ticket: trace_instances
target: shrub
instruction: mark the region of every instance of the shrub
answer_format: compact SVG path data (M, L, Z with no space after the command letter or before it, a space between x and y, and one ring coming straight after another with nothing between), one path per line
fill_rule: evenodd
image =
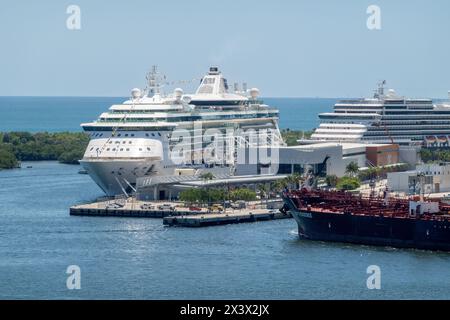
M339 190L349 191L350 190L354 190L360 187L360 182L358 178L352 177L344 177L340 179L339 180L336 186L336 188Z

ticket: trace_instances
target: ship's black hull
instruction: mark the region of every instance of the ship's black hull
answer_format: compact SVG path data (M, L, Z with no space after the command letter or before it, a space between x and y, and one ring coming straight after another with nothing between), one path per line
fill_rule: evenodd
M439 221L415 219L403 218L392 218L372 216L362 216L347 214L338 214L299 210L290 205L290 210L298 225L298 234L302 238L314 240L340 242L369 245L384 246L389 246L403 248L415 248L429 250L433 250L450 251L450 223L447 221Z

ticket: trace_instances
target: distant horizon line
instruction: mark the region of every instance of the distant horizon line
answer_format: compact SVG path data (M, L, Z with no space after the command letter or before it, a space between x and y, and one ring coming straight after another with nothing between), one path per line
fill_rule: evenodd
M68 96L60 95L53 95L55 96L47 95L0 95L0 98L122 98L126 99L131 97L123 96L115 96L95 95L66 95ZM309 99L341 99L352 98L352 97L331 97L309 96L268 96L266 97L260 97L263 99L275 99L279 98L294 99L311 98ZM358 97L353 97L354 98Z
M93 95L56 95L54 96L46 95L0 95L0 98L117 98L128 99L131 97L123 96L115 96ZM339 99L353 99L366 98L359 96L335 97L308 96L267 96L265 97L260 97L263 99ZM449 97L428 97L429 99L436 100L449 100ZM404 96L405 98L414 99L414 97L408 97ZM423 98L428 98L426 97L420 97Z

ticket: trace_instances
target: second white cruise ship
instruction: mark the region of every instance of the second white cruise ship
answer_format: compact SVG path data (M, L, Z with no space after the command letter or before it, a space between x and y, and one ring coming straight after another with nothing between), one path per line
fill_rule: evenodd
M239 91L236 85L234 93L229 92L227 82L217 67L211 67L207 75L203 77L195 95L184 95L182 89L175 89L172 95L166 96L161 93L161 82L163 78L154 67L148 78L148 86L146 90L133 89L131 98L121 104L111 106L108 112L102 113L97 121L81 124L82 128L92 137L80 164L107 195L128 194L135 190L136 179L140 177L153 176L170 176L176 174L178 170L191 170L192 174L198 174L200 170L233 174L236 152L226 155L227 159L214 154L214 149L207 161L203 157L204 149L221 134L233 130L232 144L238 146L253 143L253 139L238 134L247 130L264 130L268 133L261 136L268 141L257 141L257 145L284 145L278 126L279 111L268 106L258 99L259 90L255 88ZM174 132L190 134L186 139L181 135L174 135ZM179 150L181 146L192 151L188 153ZM180 165L179 157L183 158Z
M310 142L330 141L341 142L391 143L402 145L422 145L438 147L450 147L450 104L434 104L431 99L411 99L397 95L395 91L391 89L386 92L384 86L386 82L382 81L378 86L373 98L343 100L336 103L332 113L319 113L320 124L311 137Z

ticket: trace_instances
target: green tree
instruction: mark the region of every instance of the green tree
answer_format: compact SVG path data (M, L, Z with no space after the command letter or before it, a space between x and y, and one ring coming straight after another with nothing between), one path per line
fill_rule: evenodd
M345 173L353 177L354 177L358 174L359 170L359 167L357 163L352 161L346 166L346 170Z
M248 201L252 201L256 200L256 193L252 190L245 188L237 188L239 189L235 189L230 192L230 199L234 201L241 200Z
M337 189L340 190L348 191L350 190L354 190L360 187L360 182L358 178L354 177L347 177L349 176L341 178L340 178L336 186Z
M210 172L205 172L207 173L203 173L198 177L204 181L210 181L214 179L215 179L215 178L214 174Z
M298 140L304 138L309 138L313 132L309 131L298 131L287 129L283 129L281 132L282 137L285 143L289 146L299 145Z
M8 152L10 151L4 149L0 149L0 169L10 169L18 167L18 161L12 152Z

